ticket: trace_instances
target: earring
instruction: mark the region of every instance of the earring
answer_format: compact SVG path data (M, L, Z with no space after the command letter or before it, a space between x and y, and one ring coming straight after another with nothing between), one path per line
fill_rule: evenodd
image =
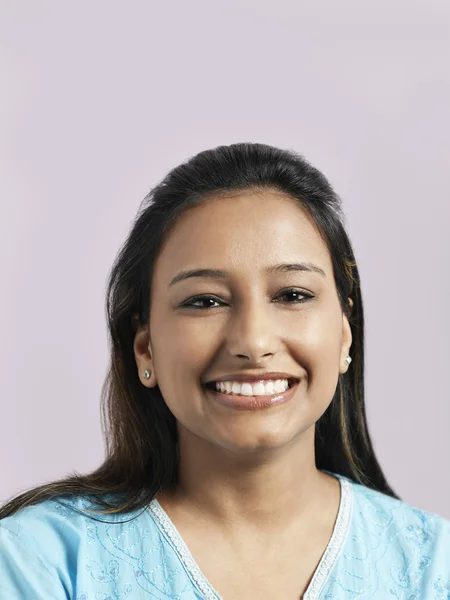
M145 370L143 373L143 375L147 380L150 376L150 374L148 370Z
M347 356L345 360L346 360L348 365L349 365L352 360L353 359L349 356Z

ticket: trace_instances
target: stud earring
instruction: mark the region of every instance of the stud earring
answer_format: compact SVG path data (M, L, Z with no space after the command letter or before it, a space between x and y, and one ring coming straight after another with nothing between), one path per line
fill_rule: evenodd
M148 370L145 370L143 373L143 375L147 380L150 376L150 374Z
M349 365L352 360L353 359L349 356L347 356L345 360L346 360L348 365Z

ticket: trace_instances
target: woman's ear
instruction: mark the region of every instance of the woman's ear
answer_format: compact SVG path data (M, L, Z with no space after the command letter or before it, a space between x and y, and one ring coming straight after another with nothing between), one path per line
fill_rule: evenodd
M146 387L155 387L157 384L152 353L149 329L149 324L139 324L137 327L134 339L133 348L138 371L139 378ZM145 370L149 373L149 378L144 375Z
M342 334L341 352L340 361L340 373L343 374L347 372L349 365L347 361L345 360L350 353L350 348L353 340L352 335L350 324L347 316L343 313ZM353 302L351 298L349 298L350 309L354 308L353 307Z

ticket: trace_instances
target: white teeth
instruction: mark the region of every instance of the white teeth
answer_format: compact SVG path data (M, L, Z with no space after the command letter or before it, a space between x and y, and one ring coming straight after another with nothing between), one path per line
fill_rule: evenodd
M269 395L271 394L284 392L289 388L288 379L281 379L279 380L270 380L266 382L259 382L252 384L248 382L242 383L229 381L223 382L216 382L215 387L217 391L228 394L235 394L247 396Z

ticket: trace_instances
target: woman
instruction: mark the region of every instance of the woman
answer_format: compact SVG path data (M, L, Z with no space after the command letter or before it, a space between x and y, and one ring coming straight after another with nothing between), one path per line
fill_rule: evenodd
M107 297L107 312L111 338L111 367L103 392L108 457L94 473L72 476L19 495L1 508L0 598L101 600L181 599L268 600L390 598L448 598L450 593L450 521L402 502L389 485L376 458L367 426L364 399L364 323L359 274L338 198L324 176L296 153L261 144L234 144L202 152L174 170L149 194L111 271Z

